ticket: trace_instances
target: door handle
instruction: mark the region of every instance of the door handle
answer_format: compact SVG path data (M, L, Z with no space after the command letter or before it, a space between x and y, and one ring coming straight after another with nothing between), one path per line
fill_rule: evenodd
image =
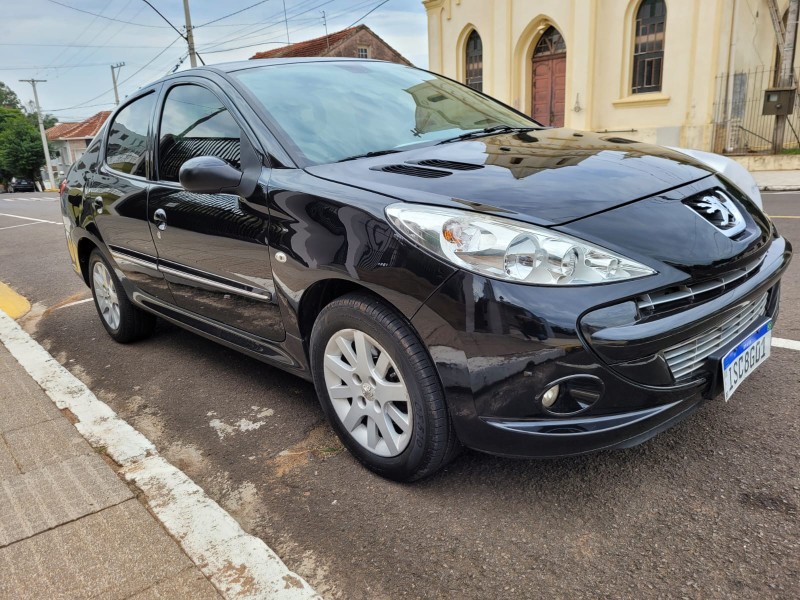
M166 213L163 209L159 208L154 213L153 217L153 221L156 225L159 230L162 231L166 228L167 224L167 217Z

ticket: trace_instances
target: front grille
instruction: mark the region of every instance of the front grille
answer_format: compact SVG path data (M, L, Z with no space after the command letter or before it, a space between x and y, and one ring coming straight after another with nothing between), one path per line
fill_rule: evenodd
M765 315L767 303L768 294L764 293L761 297L750 302L721 324L692 338L665 350L663 354L676 381L688 380L703 369L707 358L733 341L742 334L761 317Z
M764 260L765 254L741 267L708 280L675 287L642 295L636 298L636 303L640 317L648 317L656 314L660 314L708 300L726 293L747 280L758 271Z

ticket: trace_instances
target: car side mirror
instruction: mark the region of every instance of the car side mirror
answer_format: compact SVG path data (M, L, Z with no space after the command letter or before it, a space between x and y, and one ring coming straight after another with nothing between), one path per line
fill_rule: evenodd
M179 182L189 192L210 194L221 193L234 193L241 182L243 173L218 157L212 156L202 156L188 159L181 167L179 171Z

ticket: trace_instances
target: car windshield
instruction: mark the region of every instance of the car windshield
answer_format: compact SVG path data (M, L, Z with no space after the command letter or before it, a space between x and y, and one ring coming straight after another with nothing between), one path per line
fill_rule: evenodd
M256 99L306 159L315 164L329 163L370 153L404 149L420 143L443 141L466 133L500 125L514 127L538 127L537 123L495 101L452 81L421 70L392 63L334 61L287 64L247 69L232 74Z

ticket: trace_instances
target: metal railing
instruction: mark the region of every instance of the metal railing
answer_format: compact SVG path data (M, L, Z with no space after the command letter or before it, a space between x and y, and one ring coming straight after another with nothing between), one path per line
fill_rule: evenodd
M776 122L776 117L771 115L762 115L765 90L775 87L776 69L758 68L752 70L735 72L732 76L726 73L716 77L714 111L712 127L712 143L714 152L729 154L774 154L773 143ZM800 148L800 103L796 92L794 112L787 118L782 147L777 150L781 152ZM800 69L796 69L794 75L796 83L799 79Z

